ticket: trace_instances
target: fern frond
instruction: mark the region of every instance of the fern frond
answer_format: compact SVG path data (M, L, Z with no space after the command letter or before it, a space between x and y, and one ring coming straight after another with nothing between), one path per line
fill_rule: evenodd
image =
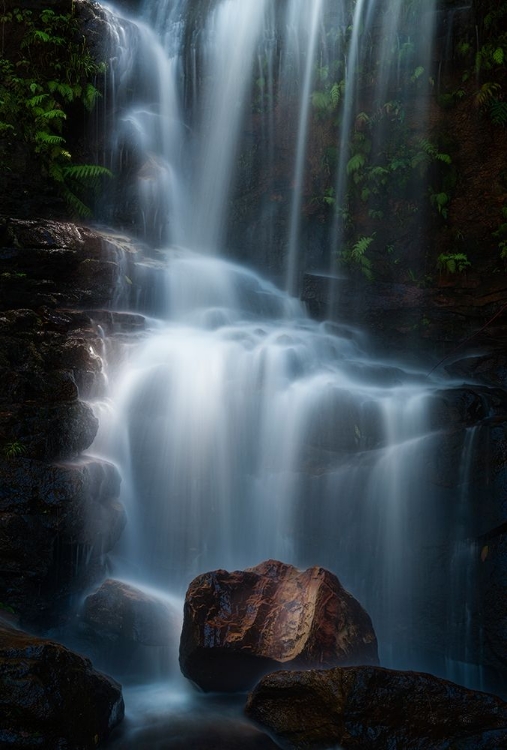
M335 82L331 88L330 93L331 102L333 107L337 106L340 100L341 96L341 90L339 82Z
M92 216L92 212L90 208L80 200L78 196L66 187L64 185L62 189L63 196L69 207L80 217L85 218L89 218Z
M66 119L67 117L64 111L60 109L51 109L53 110L43 111L37 115L43 119L50 119L48 120L57 119Z
M325 92L319 91L315 91L312 95L312 104L314 108L320 110L324 110L328 108L330 103L330 99L329 95Z
M475 103L478 107L482 107L495 97L498 92L501 88L499 83L489 81L484 83L479 90L475 95L474 99Z
M352 174L359 171L364 165L366 160L364 155L360 153L356 153L350 159L347 164L346 170L348 175Z
M59 144L65 142L65 138L62 137L55 134L52 134L45 131L37 131L35 135L36 142L43 143L54 145Z
M375 234L370 236L361 236L353 246L351 252L351 258L357 262L362 258L363 258L367 250L370 246L374 240Z
M497 65L503 65L504 59L505 59L505 55L503 49L504 48L499 47L494 51L492 56L494 61Z
M43 93L32 97L31 98L26 100L26 105L33 108L34 107L39 107L44 100L49 96L47 93Z
M84 165L70 165L63 168L64 177L80 180L87 180L105 176L112 177L112 172L104 166L86 164Z
M491 103L490 108L490 117L493 124L506 127L507 123L507 102L506 102L496 100Z

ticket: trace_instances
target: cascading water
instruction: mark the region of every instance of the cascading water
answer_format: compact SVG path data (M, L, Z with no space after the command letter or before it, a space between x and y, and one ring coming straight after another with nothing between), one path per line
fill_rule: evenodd
M113 165L120 166L124 149L134 152L138 171L134 184L147 238L159 245L152 258L140 263L131 281L139 311L150 315L147 335L131 343L112 389L110 417L102 416L100 433L93 449L114 460L121 468L129 528L117 563L119 575L181 595L194 574L217 568L242 568L272 557L301 566L321 564L333 570L370 612L380 641L382 664L393 667L432 668L423 618L437 596L432 578L455 519L445 514L449 482L438 482L441 435L430 414L439 380L369 359L358 331L308 319L301 303L252 272L217 256L226 240L228 203L233 185L240 138L246 126L253 77L262 72L259 85L264 142L259 159L272 159L280 125L270 105L276 91L281 98L296 90L299 96L299 121L292 140L294 187L287 233L289 290L294 288L299 271L299 216L310 127L309 110L314 67L323 62L322 29L326 3L289 0L275 11L269 0L217 0L198 12L190 0L146 4L146 24L111 19L120 48L116 69L118 106ZM362 58L358 33L353 33L341 112L342 131L336 195L344 194L348 155L345 148L357 101L356 79ZM355 21L373 34L380 24L377 2L357 2ZM387 65L387 47L380 59L388 69L380 84L387 91L398 73ZM141 91L130 99L121 90L136 81ZM387 43L397 42L394 26ZM186 121L184 101L191 112ZM450 571L441 580L453 581ZM402 12L396 4L395 21Z

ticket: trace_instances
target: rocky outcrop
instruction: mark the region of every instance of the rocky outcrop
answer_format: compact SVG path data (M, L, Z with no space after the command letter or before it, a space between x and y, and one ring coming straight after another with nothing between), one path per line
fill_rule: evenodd
M90 661L53 642L33 637L19 631L0 627L0 747L16 750L23 748L94 748L103 741L123 718L124 710L121 686L110 678L94 670Z
M336 576L323 568L315 567L302 572L290 565L270 560L250 569L233 572L218 570L199 576L190 584L185 601L183 627L180 646L180 664L183 674L205 690L233 691L248 689L262 673L283 667L311 667L353 663L378 664L377 644L370 618L360 605L341 585Z
M102 367L103 335L98 323L108 330L122 326L119 315L97 310L98 322L78 308L107 305L130 285L125 281L129 259L136 253L127 243L66 222L0 220L0 442L0 600L24 622L47 626L63 614L67 597L104 577L107 553L117 541L125 524L125 514L118 500L120 481L116 468L104 461L81 457L96 436L98 421L91 406L83 400L103 394L104 382ZM139 316L129 316L128 326L140 326Z
M64 609L66 599L104 575L107 562L106 555L118 540L125 525L125 513L118 500L120 481L118 472L112 464L96 459L83 459L67 464L48 463L17 457L0 459L0 571L0 600L25 622L50 624Z
M372 667L350 667L300 672L278 672L264 677L248 698L246 714L273 734L281 746L290 750L326 750L331 747L362 750L388 750L395 747L416 750L496 750L507 745L507 704L495 696L469 690L427 674L395 671Z
M181 628L181 614L166 601L126 583L112 579L107 579L96 592L87 597L82 608L80 620L81 638L88 644L87 653L93 655L94 662L102 668L117 674L161 676L169 670L170 653L174 653Z

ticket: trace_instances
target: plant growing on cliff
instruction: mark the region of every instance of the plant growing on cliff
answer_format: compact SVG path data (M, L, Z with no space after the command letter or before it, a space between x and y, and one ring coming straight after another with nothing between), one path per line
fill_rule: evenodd
M70 14L59 14L48 8L36 13L20 8L0 16L2 27L2 54L0 58L0 134L7 146L15 142L25 143L44 175L54 181L70 208L79 215L90 215L90 210L78 195L82 190L110 172L106 168L96 165L81 165L73 164L65 133L65 124L71 109L77 106L90 112L100 94L92 81L105 70L105 66L94 60L79 29L78 21ZM5 56L5 39L11 37L21 40L14 51Z
M15 458L20 457L26 452L26 448L21 442L17 441L13 441L7 443L4 447L4 454L7 459L11 459Z
M465 271L471 264L466 254L462 253L441 253L437 259L437 265L440 272L450 274L461 273Z
M373 278L372 265L372 261L367 255L367 251L375 238L375 232L370 236L361 236L351 247L347 248L343 255L342 260L348 265L357 267L370 282Z

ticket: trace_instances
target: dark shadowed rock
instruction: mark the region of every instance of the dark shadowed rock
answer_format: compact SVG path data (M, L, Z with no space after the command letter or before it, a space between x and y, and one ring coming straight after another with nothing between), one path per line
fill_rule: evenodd
M230 573L221 569L199 576L191 583L186 596L183 628L180 646L180 664L183 674L205 690L231 691L248 689L260 675L281 667L310 667L357 663L378 664L377 644L370 618L357 601L343 588L335 575L320 567L311 568L303 572L290 565L271 560L250 569Z
M250 695L246 708L247 715L270 731L284 748L292 750L328 750L335 747L358 750L451 750L499 750L507 745L507 704L495 696L470 690L427 674L395 671L372 667L349 667L301 672L279 672L265 676Z
M101 669L129 677L159 677L170 672L179 634L181 630L181 614L166 601L123 582L108 578L96 592L87 597L82 608L79 639L86 644L86 650Z
M171 611L169 606L159 599L123 582L108 578L95 593L87 597L84 604L82 616L84 621L98 632L110 634L130 641L152 646L162 646L167 645L177 614Z
M118 500L120 484L119 474L114 466L104 461L89 459L66 465L48 464L23 458L13 458L0 461L0 589L0 601L12 608L24 620L32 622L39 617L50 617L63 606L67 598L81 587L92 585L103 576L107 561L106 554L117 541L125 525L125 513Z
M17 749L26 748L54 749L59 748L93 748L108 736L110 732L123 718L124 707L120 685L110 678L94 670L90 661L53 642L33 637L22 632L0 627L0 747Z

